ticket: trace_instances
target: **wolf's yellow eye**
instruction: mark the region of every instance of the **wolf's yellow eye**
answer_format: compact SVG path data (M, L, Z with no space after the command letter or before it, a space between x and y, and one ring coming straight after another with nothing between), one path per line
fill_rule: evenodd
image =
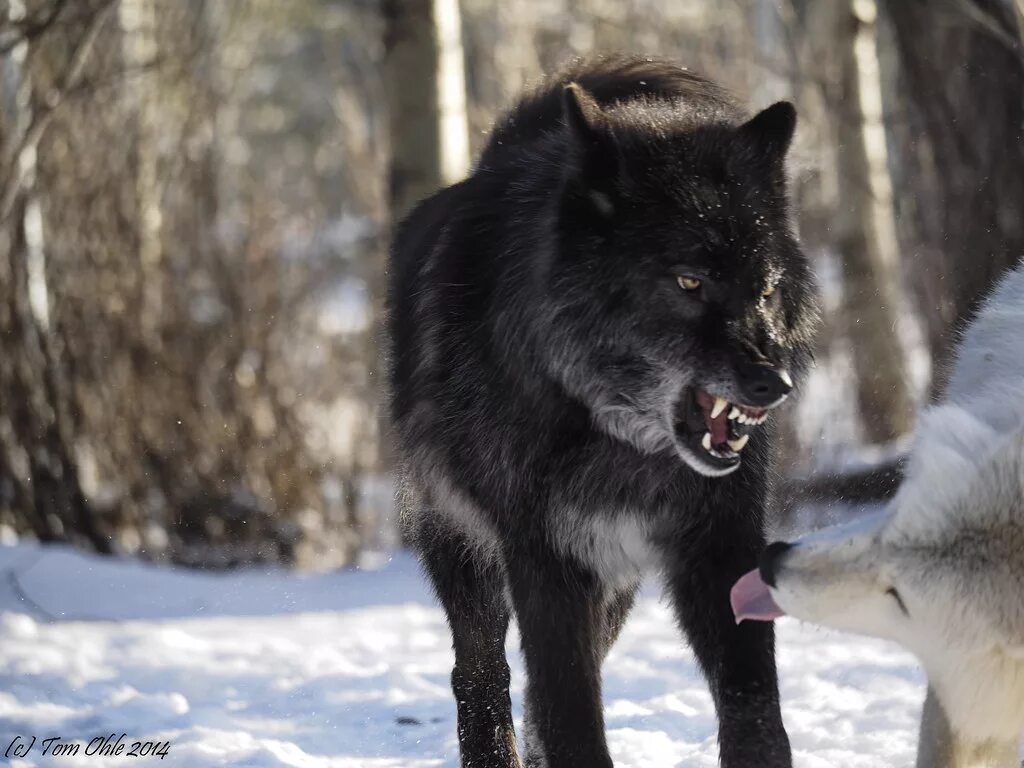
M774 285L773 285L766 288L761 294L762 298L767 299L771 298L775 293L776 289Z
M700 288L702 284L701 280L693 277L685 276L680 276L676 278L678 283L685 291L694 291Z

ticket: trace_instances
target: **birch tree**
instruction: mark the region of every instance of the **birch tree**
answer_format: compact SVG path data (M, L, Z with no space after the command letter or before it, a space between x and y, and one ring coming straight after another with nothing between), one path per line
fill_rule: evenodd
M1024 173L1024 146L1019 137L1024 118L1024 64L1019 17L1013 0L902 0L881 4L888 40L894 51L888 89L890 121L897 149L894 163L905 266L926 328L933 361L933 395L942 391L955 331L965 322L996 279L1024 253Z
M469 148L461 33L461 18L458 0L386 0L383 7L385 23L385 83L390 111L391 160L390 167L390 195L392 220L397 221L419 200L464 176L469 168Z
M910 431L913 407L904 364L905 357L898 331L901 275L897 256L881 108L878 62L874 33L875 9L873 0L855 0L838 13L836 32L839 82L834 102L838 193L835 226L843 273L843 309L845 329L853 353L860 419L867 441L884 444Z

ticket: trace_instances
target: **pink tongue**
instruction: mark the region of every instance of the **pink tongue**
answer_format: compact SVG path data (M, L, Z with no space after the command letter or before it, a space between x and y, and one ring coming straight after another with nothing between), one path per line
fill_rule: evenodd
M726 445L728 438L728 426L726 413L724 410L717 418L710 421L711 442L715 446L722 446Z
M769 621L785 615L773 599L766 584L762 580L758 570L754 569L743 576L736 582L730 593L730 601L737 624L746 619L764 621Z

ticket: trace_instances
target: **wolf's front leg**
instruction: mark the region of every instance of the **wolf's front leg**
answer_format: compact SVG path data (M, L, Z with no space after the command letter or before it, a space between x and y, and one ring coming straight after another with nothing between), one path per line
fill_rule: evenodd
M592 574L563 559L556 553L540 544L508 553L507 570L513 605L518 622L527 674L526 701L526 740L525 765L529 768L613 768L606 746L601 697L600 666L607 638L602 588Z
M465 538L424 516L417 521L419 527L414 534L414 543L429 578L444 608L452 634L455 659L451 682L457 705L457 726L462 768L523 768L517 753L509 692L509 674L504 645L510 615L503 595L504 579L497 563L482 557Z
M700 538L687 543L684 550L671 555L668 571L669 589L679 619L707 679L715 702L719 720L720 761L723 768L790 768L792 763L789 742L781 718L774 653L773 624L749 621L737 626L730 607L729 590L737 578L755 566L764 542L760 529L727 513L717 518ZM727 530L712 530L727 523Z

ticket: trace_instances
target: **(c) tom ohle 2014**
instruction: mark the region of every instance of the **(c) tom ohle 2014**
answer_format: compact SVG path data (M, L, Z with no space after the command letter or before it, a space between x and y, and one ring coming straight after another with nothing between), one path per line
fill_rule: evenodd
M136 758L158 757L162 760L169 755L171 745L169 741L162 742L152 741L131 741L125 733L117 734L112 733L94 737L87 742L77 741L66 741L60 736L17 735L8 743L4 752L4 759L24 759L37 754L43 757L113 757Z

